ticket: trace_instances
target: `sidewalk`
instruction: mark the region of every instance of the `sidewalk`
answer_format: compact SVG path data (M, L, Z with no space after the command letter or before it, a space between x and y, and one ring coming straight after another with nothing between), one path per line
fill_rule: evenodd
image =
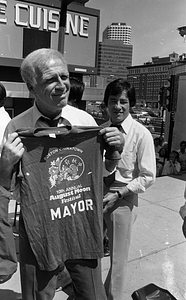
M155 184L139 197L139 210L138 217L134 225L128 265L128 276L126 284L126 292L122 300L131 300L131 294L137 289L149 283L154 283L170 291L177 300L182 300L186 299L186 240L182 233L182 220L178 213L180 207L184 202L183 194L185 186L186 174L175 177L168 177L168 176L157 178ZM21 299L20 279L18 270L9 281L0 285L0 300L16 300ZM105 279L109 266L109 256L102 259L103 279ZM66 300L67 296L61 291L56 293L54 300ZM15 202L11 200L10 207L10 218L13 219L14 214Z

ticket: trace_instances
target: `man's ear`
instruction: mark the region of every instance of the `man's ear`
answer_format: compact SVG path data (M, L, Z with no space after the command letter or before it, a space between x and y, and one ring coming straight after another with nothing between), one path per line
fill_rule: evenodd
M34 94L34 87L29 83L27 83L28 90L32 93Z

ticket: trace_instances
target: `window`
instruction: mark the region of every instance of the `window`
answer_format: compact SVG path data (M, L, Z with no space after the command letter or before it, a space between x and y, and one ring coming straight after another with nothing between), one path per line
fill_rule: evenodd
M43 31L36 29L23 28L23 58L27 56L28 54L37 49L44 48L50 48L51 40L51 32L45 31Z

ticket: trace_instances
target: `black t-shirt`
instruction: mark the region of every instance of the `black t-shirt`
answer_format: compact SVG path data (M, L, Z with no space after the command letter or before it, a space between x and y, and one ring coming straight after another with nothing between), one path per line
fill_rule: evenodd
M21 168L23 176L21 184L21 210L26 230L30 244L40 268L44 270L53 270L60 264L68 259L93 259L102 257L102 201L103 197L102 190L102 171L103 141L102 136L98 136L99 127L74 127L70 130L64 127L53 129L41 129L25 130L19 133L26 150L22 158L21 164Z

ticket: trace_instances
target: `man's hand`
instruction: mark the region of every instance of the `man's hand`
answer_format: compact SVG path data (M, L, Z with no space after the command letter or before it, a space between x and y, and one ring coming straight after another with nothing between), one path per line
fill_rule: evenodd
M182 216L183 221L186 216L186 201L184 205L180 207L180 211L179 211L181 218Z
M110 209L111 210L115 203L118 199L118 197L117 193L110 193L110 192L106 194L103 199L103 213L107 213Z
M108 145L113 146L115 146L117 151L122 151L124 144L124 139L123 134L119 131L117 127L107 127L100 130L99 134L103 135L103 137Z
M109 192L104 196L103 201L103 213L105 213L109 211L109 210L113 208L114 205L118 199L121 199L128 195L130 195L134 192L131 192L127 187L127 186L123 186L123 187L119 189L120 195L121 193L121 198L118 198L118 193L113 191L114 192Z
M2 149L0 161L0 184L5 187L9 189L10 179L11 181L12 172L14 165L19 161L22 156L24 152L23 142L22 144L21 140L16 132L10 134Z
M24 148L20 138L19 139L18 133L14 132L15 133L10 134L7 140L3 146L1 156L1 166L3 163L4 167L7 164L12 167L19 161L22 156L24 152Z

